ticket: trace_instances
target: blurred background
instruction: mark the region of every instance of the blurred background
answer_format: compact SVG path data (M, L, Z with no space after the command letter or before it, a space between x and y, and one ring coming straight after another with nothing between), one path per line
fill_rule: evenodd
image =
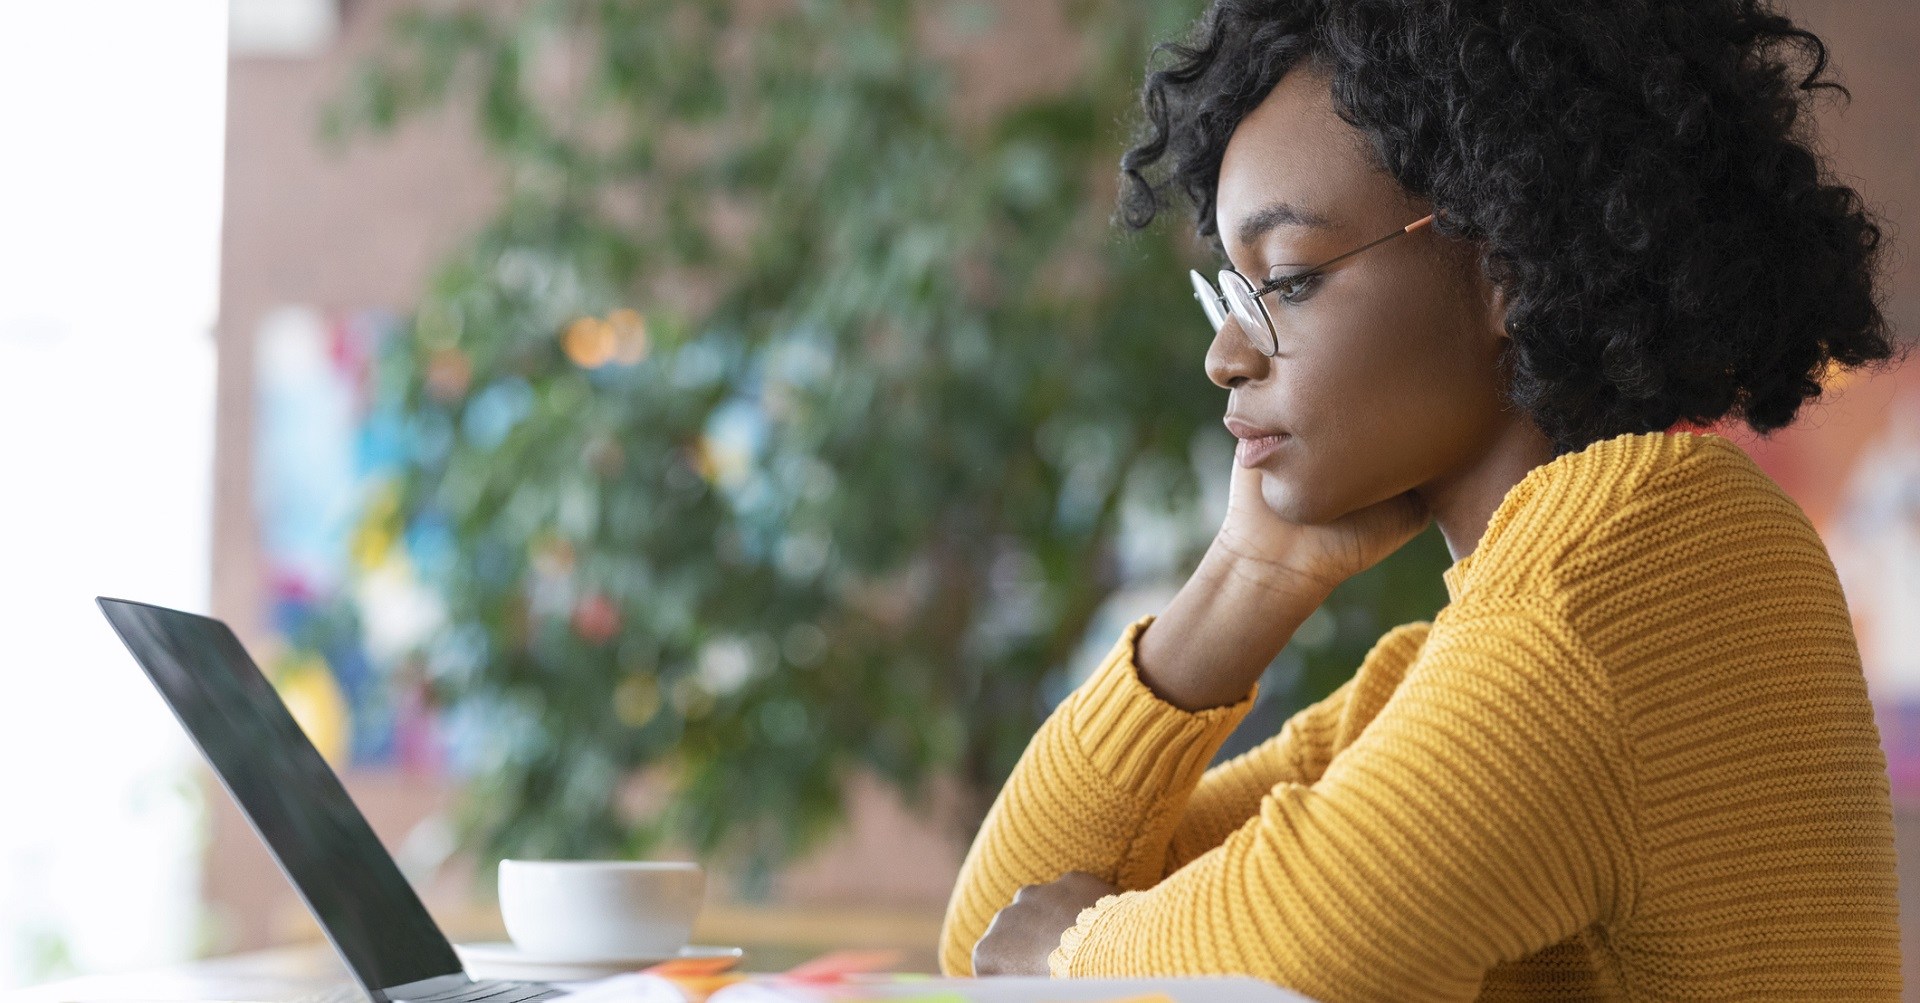
M717 871L698 939L747 945L762 968L845 945L898 948L905 967L931 969L940 911L974 825L1031 731L1135 616L1156 610L1179 584L1221 513L1232 444L1200 365L1208 337L1182 272L1208 259L1178 220L1128 238L1109 225L1114 178L1149 45L1182 32L1198 0L526 0L460 4L411 0L90 1L0 8L0 416L5 574L0 591L0 987L313 940L319 931L91 605L98 593L211 612L233 625L455 939L499 937L491 874L500 857L698 856ZM1835 380L1829 399L1768 441L1726 429L1810 514L1832 550L1855 614L1901 816L1903 875L1920 830L1920 372ZM1900 240L1920 213L1920 9L1896 0L1794 0L1783 7L1827 39L1853 102L1821 105L1822 142ZM1337 593L1275 662L1230 755L1340 683L1383 629L1438 610L1446 549L1432 532ZM1896 247L1886 289L1896 330L1911 338L1920 319L1920 278Z

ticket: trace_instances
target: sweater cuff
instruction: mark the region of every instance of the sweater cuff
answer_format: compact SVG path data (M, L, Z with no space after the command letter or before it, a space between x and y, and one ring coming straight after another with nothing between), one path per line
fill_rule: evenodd
M1091 765L1122 791L1157 793L1188 788L1197 783L1216 751L1251 709L1258 686L1235 704L1191 712L1164 701L1140 680L1134 660L1136 640L1155 618L1149 614L1132 623L1089 679L1064 702L1064 719Z
M1111 907L1129 898L1142 894L1136 890L1103 897L1079 913L1075 925L1063 933L1060 943L1048 956L1049 975L1053 978L1067 978L1074 976L1073 965L1075 956L1099 917Z

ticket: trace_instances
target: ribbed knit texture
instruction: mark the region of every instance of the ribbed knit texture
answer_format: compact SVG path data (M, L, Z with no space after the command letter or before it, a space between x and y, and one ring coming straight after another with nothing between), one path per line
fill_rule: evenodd
M972 946L1020 886L1086 870L1126 889L1083 913L1051 958L1055 975L1252 974L1325 1001L1510 1000L1894 1000L1900 992L1894 843L1887 777L1846 606L1826 551L1800 509L1731 442L1713 435L1652 433L1608 439L1535 468L1503 498L1476 550L1443 573L1451 601L1430 621L1399 626L1377 641L1351 680L1255 750L1209 771L1204 767L1252 702L1190 714L1161 701L1136 675L1133 643L1152 618L1132 624L1094 675L1045 721L998 798L967 857L942 931L942 967L968 974Z

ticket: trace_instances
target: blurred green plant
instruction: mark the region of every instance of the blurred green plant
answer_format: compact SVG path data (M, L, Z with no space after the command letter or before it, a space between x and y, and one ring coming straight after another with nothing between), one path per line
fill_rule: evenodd
M16 933L20 943L15 952L22 961L27 982L38 982L70 977L80 974L81 970L76 961L71 943L59 928L43 921L37 924L30 924Z
M973 2L587 0L407 12L327 113L330 136L385 131L430 108L467 107L505 186L499 211L440 272L382 365L379 394L406 414L413 446L406 473L363 527L376 545L435 536L419 560L449 609L427 657L440 698L484 711L490 738L469 802L468 835L485 855L643 853L663 839L766 869L804 850L839 820L848 772L869 768L915 799L931 777L956 774L981 809L1024 747L1097 610L1125 581L1117 550L1124 510L1167 513L1170 526L1197 525L1198 478L1227 478L1221 396L1200 370L1208 334L1182 274L1204 258L1184 226L1124 238L1108 223L1116 164L1150 42L1179 32L1200 9L1196 0L1069 3L1071 82L1004 107L965 105L953 54L995 43L995 10ZM1292 653L1275 707L1316 699L1350 673L1385 617L1437 609L1444 549L1426 537L1329 603L1332 628ZM652 769L670 792L664 807L640 808L622 794L633 774ZM1205 525L1172 548L1182 568L1207 537Z

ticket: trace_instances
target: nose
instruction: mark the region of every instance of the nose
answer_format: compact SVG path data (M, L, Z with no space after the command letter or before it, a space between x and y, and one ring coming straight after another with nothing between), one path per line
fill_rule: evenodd
M1206 373L1212 382L1224 389L1234 389L1245 383L1258 381L1267 375L1271 360L1255 348L1249 339L1241 329L1237 318L1230 315L1220 327L1210 345L1205 360Z

